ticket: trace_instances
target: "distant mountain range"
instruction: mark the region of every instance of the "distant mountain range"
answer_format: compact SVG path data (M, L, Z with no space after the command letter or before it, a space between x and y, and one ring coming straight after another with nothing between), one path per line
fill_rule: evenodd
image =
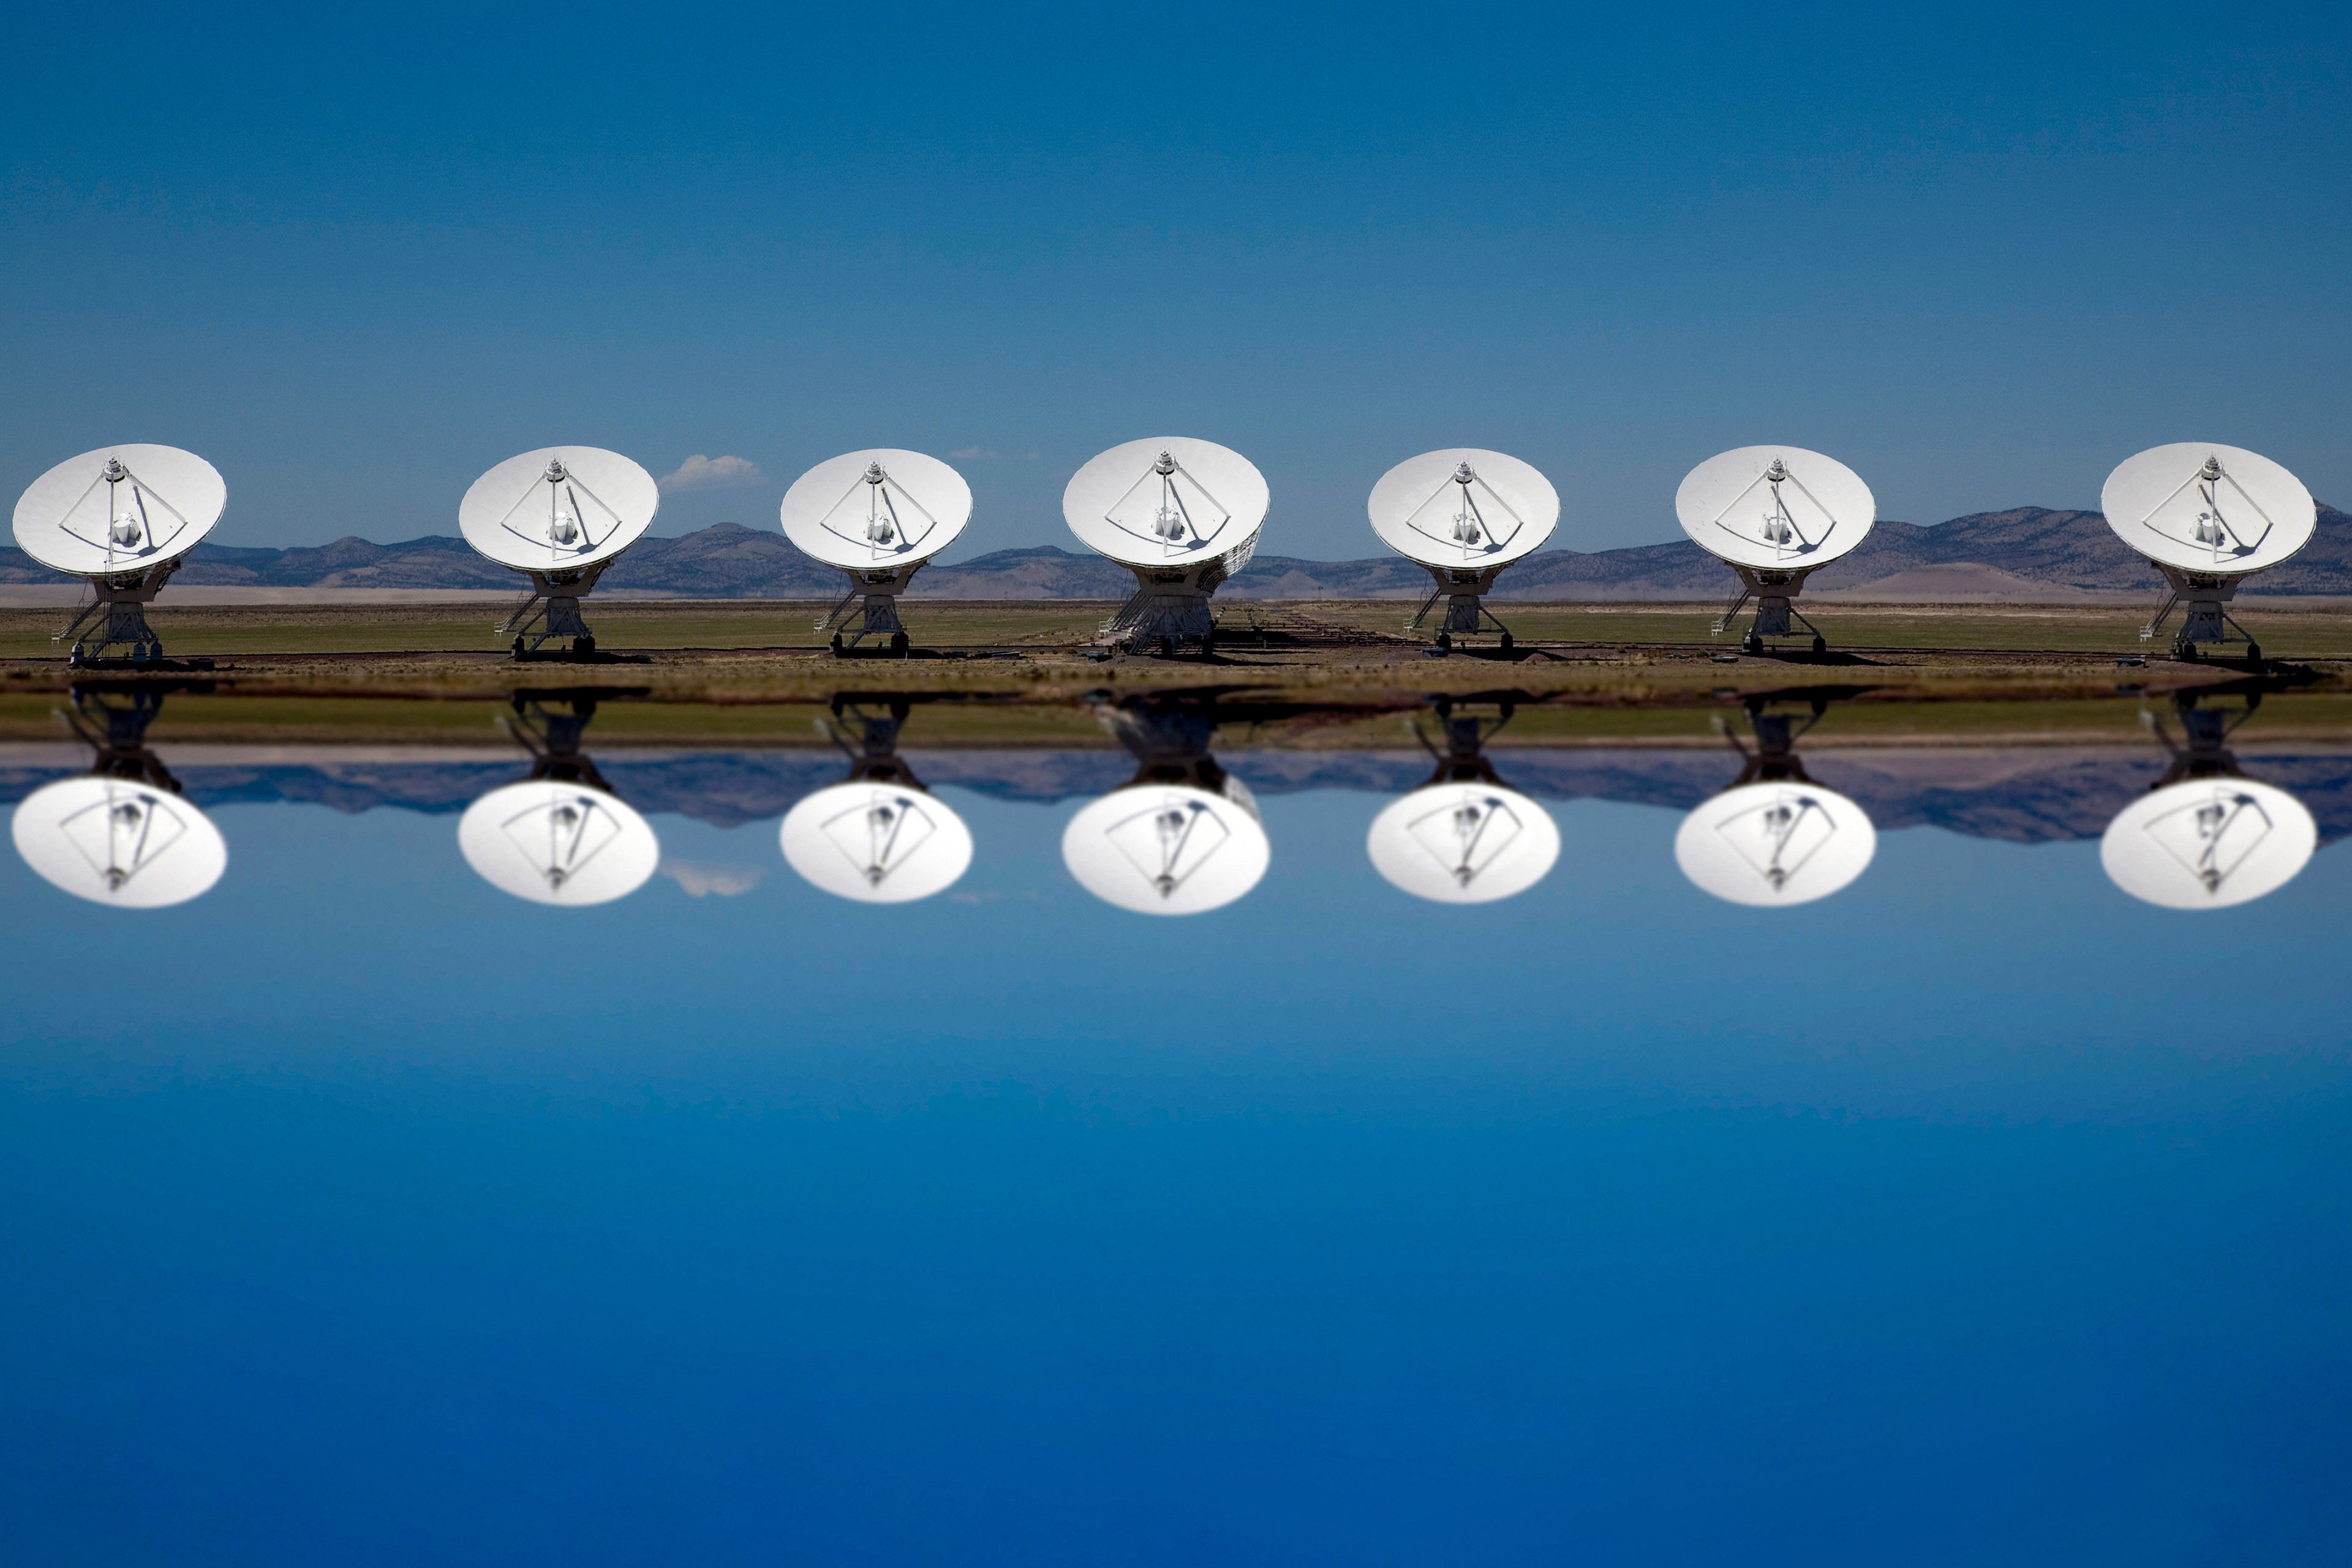
M1811 578L1808 591L1902 600L2071 597L2112 594L2144 596L2162 587L2155 569L2118 541L2097 512L2026 508L1967 516L1929 527L1881 520L1860 548ZM351 537L322 546L282 549L200 544L174 581L190 585L341 589L514 589L520 577L485 561L457 537L430 536L386 546ZM604 576L605 592L695 598L830 598L844 591L843 574L803 558L777 531L723 522L679 538L642 540ZM1500 580L1496 598L1539 601L1687 600L1723 597L1736 584L1727 568L1689 542L1589 552L1543 551L1515 566ZM1099 557L1049 546L994 552L955 565L928 565L916 579L912 597L982 599L1121 598L1133 589L1132 574ZM1428 574L1393 554L1337 563L1261 553L1220 593L1227 598L1415 598L1430 591ZM2255 580L2261 593L2352 595L2352 516L2323 504L2315 537L2294 559ZM12 547L0 549L0 584L68 583Z

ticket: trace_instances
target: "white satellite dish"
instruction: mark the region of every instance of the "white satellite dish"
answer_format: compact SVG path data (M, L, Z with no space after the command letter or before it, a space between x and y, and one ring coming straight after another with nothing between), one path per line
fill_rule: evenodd
M1206 602L1218 584L1247 565L1270 507L1270 493L1264 477L1248 459L1223 446L1196 438L1168 437L1128 442L1097 455L1072 476L1064 495L1065 520L1081 543L1136 573L1139 588L1106 628L1106 634L1139 641L1158 640L1168 652L1181 639L1199 638L1204 652L1213 645L1214 624Z
M514 635L514 653L534 652L550 638L571 637L575 654L593 654L595 641L580 614L579 599L592 592L604 570L646 531L659 509L659 485L643 467L620 454L588 446L541 448L509 458L482 474L467 490L459 506L459 531L469 545L493 563L530 575L531 591L496 631Z
M1561 837L1550 815L1530 797L1491 783L1471 781L1433 784L1413 791L1384 807L1370 826L1366 848L1375 868L1389 883L1415 897L1444 903L1482 903L1517 896L1540 880L1557 862Z
M17 852L30 868L52 885L86 900L121 908L152 909L182 904L208 891L223 876L228 857L224 837L205 814L176 794L141 781L94 774L65 780L37 789L16 807L11 829Z
M1822 454L1791 447L1758 446L1726 451L1698 465L1681 481L1675 502L1678 519L1688 535L1703 548L1730 564L1772 570L1814 569L1853 551L1867 536L1874 522L1875 502L1867 486L1850 468Z
M2260 647L2222 609L2247 575L2284 562L2306 545L2315 530L2316 506L2308 489L2285 468L2252 451L2211 443L2179 443L2145 450L2116 467L2102 488L2102 510L2116 536L2157 566L2173 588L2168 599L2139 633L2142 642L2155 637L2176 605L2188 600L2188 609L2175 651L2192 658L2199 644L2246 641L2248 659L2260 660Z
M954 884L967 869L974 854L972 836L960 816L923 790L892 784L855 781L819 790L793 806L779 830L782 852L796 872L819 890L863 903L898 903L929 898Z
M1675 858L1686 878L1705 892L1730 902L1759 907L1800 905L1838 892L1860 876L1875 855L1875 827L1861 807L1843 795L1802 780L1778 780L1738 785L1713 797L1687 815L1675 838Z
M226 487L219 472L202 458L174 447L128 444L94 449L51 468L25 490L14 512L14 538L29 557L46 567L90 579L94 595L55 640L74 639L87 623L101 623L101 636L72 644L71 663L79 666L114 645L129 645L135 663L161 658L161 645L145 620L144 610L191 552L215 526L226 507Z
M1450 448L1425 453L1394 466L1374 485L1367 503L1371 527L1384 543L1418 563L1433 568L1496 567L1522 559L1548 541L1557 526L1561 505L1555 488L1533 465L1502 453L1478 448Z
M2317 827L2309 811L2286 791L2245 778L2223 775L2194 779L2160 787L2135 802L2111 822L2100 844L2102 867L2119 889L2143 901L2170 910L2223 909L2263 897L2294 879L2312 858L2317 846Z
M1486 616L1482 601L1500 570L1538 549L1554 533L1560 510L1558 492L1532 465L1505 454L1479 448L1450 448L1422 454L1390 469L1375 485L1367 502L1371 527L1384 543L1431 572L1437 586L1406 627L1418 628L1440 595L1448 598L1448 611L1437 639L1438 647L1451 648L1453 634L1479 632ZM1512 646L1511 633L1495 619L1504 647Z
M215 468L197 455L164 445L131 444L94 449L53 467L25 490L15 510L14 532L18 545L39 564L74 575L102 576L135 571L184 557L215 527L226 508L226 483Z
M1080 885L1099 900L1132 912L1171 915L1198 913L1223 907L1244 896L1260 881L1270 862L1270 843L1245 791L1235 783L1225 795L1181 784L1144 784L1123 788L1087 805L1067 825L1061 847L1066 865Z
M642 816L610 794L576 783L539 779L503 786L473 802L459 822L458 843L465 858L478 875L501 891L538 903L574 907L605 903L633 893L653 875L661 858L657 836Z
M2301 550L2315 531L2316 506L2309 490L2285 468L2251 450L2207 443L2179 443L2147 449L2116 467L2104 485L2100 500L2109 526L2126 544L2155 563L2198 574L2241 574L2279 564Z
M1728 626L1752 595L1759 600L1755 621L1744 642L1751 652L1762 652L1764 637L1792 636L1791 618L1813 631L1815 652L1826 650L1826 638L1790 606L1808 574L1850 552L1865 539L1874 523L1875 501L1867 486L1852 469L1826 455L1793 447L1758 446L1734 449L1707 459L1687 473L1676 493L1677 519L1693 542L1735 568L1743 590L1712 628L1717 635Z
M642 466L619 454L589 446L536 449L507 459L479 476L460 501L459 526L466 542L491 562L518 571L543 573L582 569L612 559L644 534L659 509L658 484Z
M786 539L805 555L849 574L850 591L814 627L820 633L846 619L854 605L863 608L864 618L850 643L870 635L889 635L894 648L904 651L908 639L895 605L915 571L949 546L964 531L973 505L970 486L952 467L929 455L896 448L875 448L837 456L806 471L787 491L779 511Z

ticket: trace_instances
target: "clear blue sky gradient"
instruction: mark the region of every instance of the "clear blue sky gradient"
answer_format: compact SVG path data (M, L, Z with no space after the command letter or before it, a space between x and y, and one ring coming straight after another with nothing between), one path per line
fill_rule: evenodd
M2352 192L2352 24L2330 7L2148 5L1789 12L1726 8L859 8L627 11L33 9L12 23L11 90L0 103L0 489L102 441L162 440L204 451L231 481L224 544L452 533L457 497L492 461L549 441L608 444L666 473L692 453L750 458L768 483L671 497L657 532L730 520L770 527L782 488L809 463L860 445L961 452L980 504L963 556L1003 546L1064 543L1060 487L1093 451L1139 434L1192 432L1246 451L1274 485L1267 552L1335 558L1374 554L1361 499L1394 460L1449 443L1511 449L1550 473L1569 508L1559 542L1586 550L1673 538L1672 489L1691 463L1727 446L1780 439L1829 449L1864 473L1887 516L1918 521L2023 503L2091 507L2112 464L2155 442L2205 438L2248 445L2285 461L2324 498L2352 498L2348 190Z

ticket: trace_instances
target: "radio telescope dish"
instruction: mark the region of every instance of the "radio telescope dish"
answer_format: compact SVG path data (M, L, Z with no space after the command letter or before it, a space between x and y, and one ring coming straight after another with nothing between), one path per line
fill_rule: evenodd
M1549 539L1558 523L1561 505L1553 485L1531 465L1503 453L1474 448L1452 448L1425 453L1394 466L1374 486L1367 504L1372 528L1384 543L1421 565L1452 569L1497 567L1526 557Z
M1169 915L1199 913L1223 907L1244 896L1260 881L1270 862L1270 843L1248 800L1181 784L1140 784L1115 791L1084 807L1068 824L1061 845L1065 864L1080 885L1099 900L1132 912Z
M922 453L879 447L837 456L809 469L789 489L779 509L784 534L798 550L821 563L846 570L919 563L940 552L964 530L973 506L970 486L951 466Z
M960 816L923 790L887 784L854 781L819 790L795 805L783 820L780 833L782 853L798 874L824 892L861 902L897 903L929 898L953 885L968 868L973 854L973 837Z
M35 872L60 889L90 901L120 908L155 909L184 903L208 891L223 876L228 857L224 837L205 814L176 794L134 779L84 775L43 786L16 807L11 828L17 853Z
M1703 891L1727 901L1760 908L1804 904L1837 892L1859 877L1875 855L1875 827L1859 805L1842 795L1800 780L1778 780L1735 786L1711 798L1688 815L1675 837L1675 857L1685 876Z
M646 532L659 507L658 485L646 468L620 454L590 447L563 447L522 453L493 467L473 483L459 505L459 526L466 542L491 562L519 571L544 573L584 568L614 557Z
M2145 902L2178 910L2225 908L2263 897L2296 877L2318 847L2316 824L2308 810L2290 794L2274 786L2236 776L2210 776L2166 785L2136 801L2112 821L2101 841L2102 868L2119 889Z
M19 499L14 516L15 540L35 562L57 571L87 577L133 572L183 557L215 527L226 508L226 483L212 465L194 454L168 446L132 444L95 449L58 464L33 482Z
M637 890L656 871L661 856L656 831L636 811L610 794L572 782L536 779L495 789L469 805L458 826L459 849L476 872L498 889L541 904L577 907L610 902Z
M2116 468L2104 485L2100 500L2109 526L2126 545L2157 563L2196 574L2242 574L2280 563L2305 547L2315 530L2316 506L2309 490L2283 466L2246 449L2207 443L2178 443L2142 451Z
M1682 480L1675 501L1678 519L1688 535L1708 552L1733 565L1779 571L1818 568L1851 552L1867 536L1874 521L1875 501L1867 486L1850 468L1822 454L1791 447L1758 446L1728 450L1698 465Z
M1429 785L1404 795L1383 809L1370 827L1367 848L1374 868L1384 879L1412 896L1444 903L1483 903L1515 896L1538 883L1556 863L1561 844L1557 826L1545 809L1528 796L1491 783L1467 782Z
M1270 508L1270 490L1259 470L1242 455L1206 440L1170 437L1127 442L1097 455L1076 472L1065 489L1064 508L1068 527L1087 548L1129 567L1176 567L1216 559L1253 545Z

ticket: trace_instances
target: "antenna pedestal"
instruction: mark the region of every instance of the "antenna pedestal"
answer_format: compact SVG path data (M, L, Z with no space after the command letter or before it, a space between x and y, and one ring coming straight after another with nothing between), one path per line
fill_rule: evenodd
M882 568L843 568L851 584L846 595L814 625L818 634L840 626L832 641L835 651L858 646L867 636L887 636L891 651L904 653L909 647L908 636L896 606L897 597L905 593L913 575L927 562L919 561L908 565ZM855 632L846 631L847 621L862 613L862 620Z
M561 637L572 638L572 655L590 655L595 651L594 637L581 614L580 600L590 594L616 555L583 568L555 571L528 570L532 588L497 629L499 635L515 634L511 650L518 658L537 653L543 643Z
M78 668L105 658L110 647L129 647L131 662L143 664L162 659L163 648L145 618L144 606L155 599L163 585L183 563L184 558L163 563L134 572L89 576L94 597L52 641L73 640L68 662ZM96 636L83 636L85 626L96 627Z
M1408 632L1419 630L1441 596L1447 601L1444 613L1435 643L1441 650L1450 650L1454 635L1476 635L1490 627L1499 634L1500 646L1507 650L1514 646L1514 636L1507 626L1484 607L1483 596L1490 592L1496 578L1511 563L1479 568L1443 567L1419 562L1431 574L1436 585L1406 626Z
M1172 654L1184 640L1197 639L1202 654L1213 652L1215 619L1209 602L1215 589L1245 563L1251 551L1246 547L1224 556L1180 567L1153 567L1127 563L1138 579L1139 588L1102 627L1101 637L1139 648L1157 641L1162 653Z
M2244 643L2250 661L2260 658L2259 645L2228 614L2223 606L2233 598L2245 575L2191 572L2162 563L2153 563L2165 576L2172 590L2166 602L2139 631L2139 639L2146 643L2157 637L2176 606L2184 606L2184 617L2171 645L2177 657L2195 658L2199 644Z
M1788 570L1753 567L1727 562L1738 575L1744 587L1710 627L1710 636L1718 636L1731 626L1751 597L1757 602L1753 621L1742 642L1748 652L1762 653L1764 638L1796 636L1791 622L1801 624L1814 637L1814 652L1826 651L1826 639L1813 624L1794 610L1792 601L1801 595L1805 581L1818 566Z

